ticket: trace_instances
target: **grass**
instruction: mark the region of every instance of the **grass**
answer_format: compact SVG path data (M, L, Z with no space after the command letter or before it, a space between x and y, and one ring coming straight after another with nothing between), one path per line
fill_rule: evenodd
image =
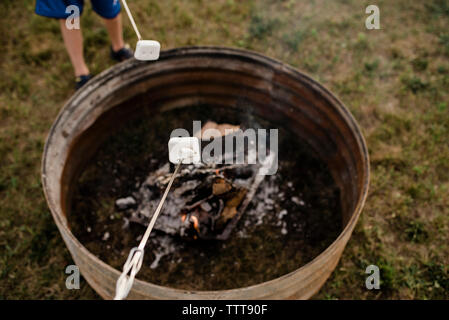
M366 137L371 156L372 174L370 194L361 218L337 268L315 298L321 299L449 299L449 98L449 38L447 30L449 15L447 0L414 1L377 1L381 14L381 30L366 30L364 10L369 1L342 0L338 1L202 0L154 1L136 0L131 3L145 38L156 38L167 48L188 45L225 45L255 50L288 63L306 72L336 93L356 117ZM63 46L57 21L36 16L33 12L34 1L0 1L0 32L0 149L0 299L78 299L99 298L84 280L80 290L66 290L64 268L73 262L54 224L43 196L40 181L40 161L46 135L61 106L72 94L72 70ZM97 74L113 64L108 58L108 39L101 22L88 5L82 18L86 57L92 71ZM381 271L381 290L365 289L365 268L372 263L378 265ZM135 45L135 37L126 18L124 35L131 45Z

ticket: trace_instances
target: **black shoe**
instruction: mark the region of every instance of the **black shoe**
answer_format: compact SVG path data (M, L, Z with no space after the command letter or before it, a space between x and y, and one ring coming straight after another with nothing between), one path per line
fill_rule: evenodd
M92 78L92 75L88 74L89 75L83 75L76 77L75 83L75 87L77 91L79 89L83 86Z
M110 52L111 58L119 62L125 61L126 60L132 58L134 54L129 45L127 44L125 44L125 46L119 50L118 51L114 51L111 46Z

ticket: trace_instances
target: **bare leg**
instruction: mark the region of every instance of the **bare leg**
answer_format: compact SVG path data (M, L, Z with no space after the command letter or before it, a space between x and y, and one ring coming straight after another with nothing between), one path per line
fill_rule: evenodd
M112 50L117 51L121 49L125 46L123 38L122 21L120 12L115 18L111 19L104 19L104 21L105 25L110 37L112 45Z
M74 29L70 30L66 27L64 19L60 19L60 25L63 38L66 49L68 53L74 69L75 76L87 75L89 74L89 70L85 62L83 54L83 41L82 34L80 29Z

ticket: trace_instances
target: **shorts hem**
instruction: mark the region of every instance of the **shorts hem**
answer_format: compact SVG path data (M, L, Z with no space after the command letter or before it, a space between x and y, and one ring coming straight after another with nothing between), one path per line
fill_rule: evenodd
M112 13L114 14L104 14L99 12L94 9L92 10L101 17L105 19L113 19L115 18L120 14L121 10L117 10L119 11Z
M38 15L42 17L56 19L66 19L70 16L66 15L68 16L58 16L49 14L45 14L36 12L34 12Z
M39 11L35 10L35 14L36 14L43 17L57 19L67 19L72 14L65 14L64 12L64 15L59 15L55 14L38 12ZM81 10L80 12L80 16L81 16L83 12Z

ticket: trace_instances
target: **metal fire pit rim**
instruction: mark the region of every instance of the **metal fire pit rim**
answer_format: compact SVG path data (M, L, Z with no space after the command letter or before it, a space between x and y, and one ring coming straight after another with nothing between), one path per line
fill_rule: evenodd
M187 46L161 51L160 60L166 60L182 56L203 54L215 57L220 55L224 57L237 56L241 59L243 57L252 62L256 61L264 66L268 65L277 70L277 68L308 81L311 86L318 87L322 93L326 93L327 99L334 100L334 106L338 107L339 112L350 126L353 132L357 133L355 137L365 159L364 167L366 175L363 179L364 183L356 206L350 219L337 238L323 251L313 259L296 270L271 280L245 287L222 290L186 290L167 287L136 279L136 284L132 291L140 292L139 287L149 286L170 292L174 295L183 295L186 299L199 298L203 299L208 297L216 296L212 298L226 297L230 294L242 292L248 292L265 287L282 279L287 279L299 272L302 272L323 259L326 254L331 254L337 251L337 243L344 238L350 236L360 215L367 198L370 178L370 167L367 144L361 130L354 117L337 96L306 73L283 62L254 51L237 48L217 46ZM116 65L104 71L92 79L87 86L74 94L65 104L58 114L48 133L41 162L41 176L44 195L48 204L53 203L49 194L48 185L46 177L48 172L47 157L50 144L57 128L65 113L70 111L70 107L76 101L86 98L104 83L123 71L136 68L140 65L149 63L132 59ZM118 277L120 272L94 255L78 241L58 212L55 212L54 208L50 206L53 218L64 228L70 238L85 254L92 255L96 261Z

